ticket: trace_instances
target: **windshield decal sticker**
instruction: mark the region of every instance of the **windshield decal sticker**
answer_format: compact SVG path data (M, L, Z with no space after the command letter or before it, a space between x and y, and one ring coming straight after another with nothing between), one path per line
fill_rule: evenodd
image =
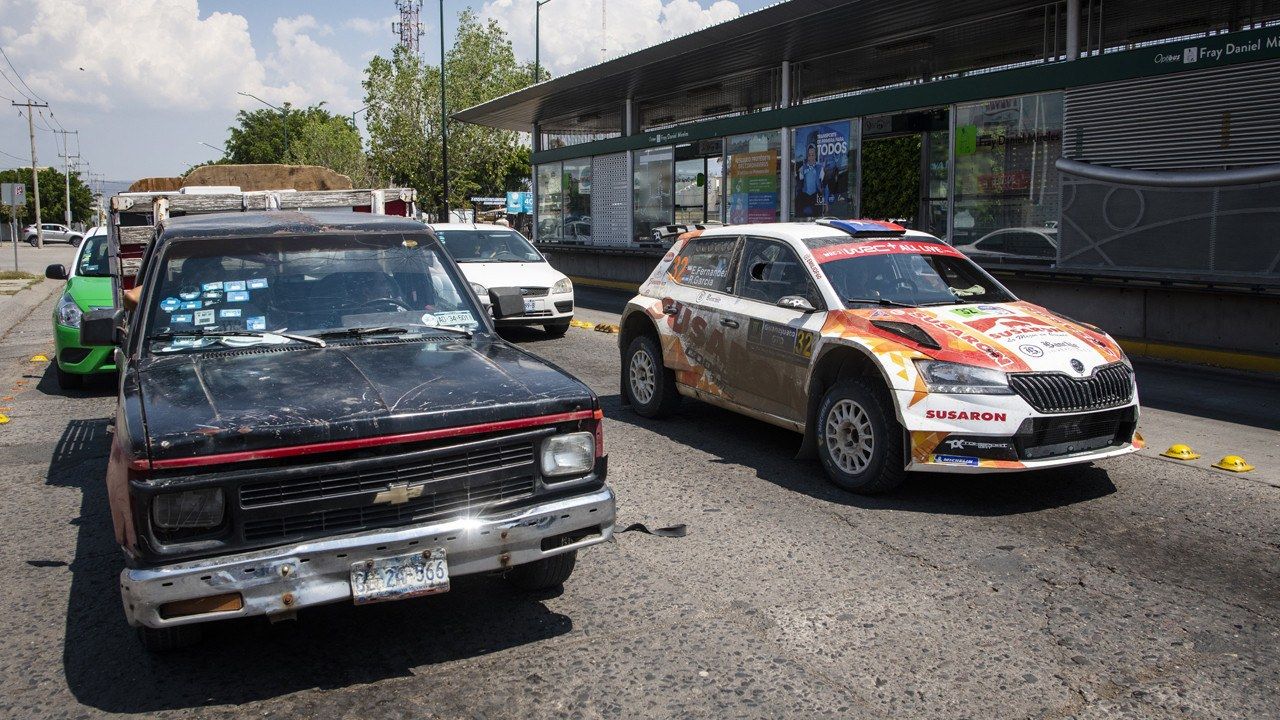
M263 289L268 288L268 280L264 278L249 279L246 285L248 290Z
M261 331L266 329L265 316L254 316L246 318L246 330L255 331Z
M819 248L811 251L814 257L820 264L849 258L872 255L895 254L928 254L958 257L967 257L952 247L940 243L891 240L893 241L868 241L847 243Z
M222 285L224 290L229 292L234 291L243 291L246 289L246 285L244 281L224 281Z
M179 292L178 296L181 300L188 301L195 300L200 297L200 291L189 291L187 292Z
M223 283L221 282L208 282L201 285L201 289L204 291L217 290L221 290Z
M244 302L248 301L250 297L250 293L246 291L229 291L226 294L226 302Z
M171 313L180 308L180 301L175 297L165 297L159 304L159 308L166 313Z
M178 307L183 310L198 310L202 307L202 303L199 300L193 301L181 302Z
M219 311L218 316L221 318L237 318L241 317L242 309L234 308L224 309Z
M439 322L435 315L431 313L425 313L420 317L420 322L424 325L431 327L437 326Z
M193 316L190 314L175 314L170 316L170 322L174 324L191 324L193 321Z
M211 310L197 310L194 314L195 325L211 325L215 322L214 311L210 309Z
M221 301L225 294L220 290L215 290L213 291L206 291L202 294L202 298L206 300L217 301Z

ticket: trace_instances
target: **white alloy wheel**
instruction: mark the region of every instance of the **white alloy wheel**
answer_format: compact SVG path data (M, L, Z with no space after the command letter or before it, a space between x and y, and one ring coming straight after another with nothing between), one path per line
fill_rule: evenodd
M842 471L851 474L862 473L870 464L875 446L874 432L870 417L864 408L856 402L847 398L840 400L832 406L827 414L824 425L824 440L831 458Z
M656 391L656 377L654 360L646 349L641 348L632 354L629 363L629 377L631 390L635 400L642 404L646 405L652 401Z

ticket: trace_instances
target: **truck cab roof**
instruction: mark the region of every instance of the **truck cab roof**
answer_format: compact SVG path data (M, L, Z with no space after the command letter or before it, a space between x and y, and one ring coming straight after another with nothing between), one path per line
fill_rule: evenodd
M162 241L195 238L259 237L273 235L306 234L313 233L430 232L423 223L404 217L339 210L304 210L300 211L262 211L192 215L170 218L164 221L160 235Z

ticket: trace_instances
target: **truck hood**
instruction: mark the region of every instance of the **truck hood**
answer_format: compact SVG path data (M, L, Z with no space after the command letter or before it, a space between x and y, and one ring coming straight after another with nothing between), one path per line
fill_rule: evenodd
M1087 375L1095 368L1121 360L1125 356L1114 340L1101 331L1070 320L1031 303L1018 301L1010 303L948 305L940 307L865 309L832 312L824 332L853 337L874 336L875 352L900 351L905 347L930 358L991 368L1009 372L1064 372L1074 376ZM921 345L895 332L877 326L876 322L912 324L926 332L941 348L933 348Z
M280 447L478 424L594 408L595 397L585 385L554 366L500 341L478 340L354 342L322 348L290 346L150 358L139 367L140 388L151 459L157 460Z

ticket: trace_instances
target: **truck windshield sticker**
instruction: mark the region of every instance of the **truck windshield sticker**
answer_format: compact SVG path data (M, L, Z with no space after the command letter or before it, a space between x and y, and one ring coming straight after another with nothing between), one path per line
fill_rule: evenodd
M211 310L197 310L194 314L195 325L208 325L213 324L215 319L214 315L214 311L210 309Z
M246 330L253 331L261 331L266 329L266 322L264 316L254 316L246 319Z
M254 279L247 280L247 289L251 290L260 289L264 289L268 287L268 280L264 278L258 278Z
M178 296L181 300L188 301L195 300L200 297L200 291L190 291L188 292L180 292Z
M190 314L175 314L170 316L170 322L174 324L191 324L193 321L193 316Z
M180 301L175 297L165 297L159 304L160 309L167 313L171 313L180 308Z
M243 291L246 289L246 285L245 281L224 281L222 289L228 292L235 291Z
M237 318L241 317L242 309L234 308L220 310L218 316L221 318Z
M246 291L229 291L226 294L226 302L247 302L250 297L250 293Z

